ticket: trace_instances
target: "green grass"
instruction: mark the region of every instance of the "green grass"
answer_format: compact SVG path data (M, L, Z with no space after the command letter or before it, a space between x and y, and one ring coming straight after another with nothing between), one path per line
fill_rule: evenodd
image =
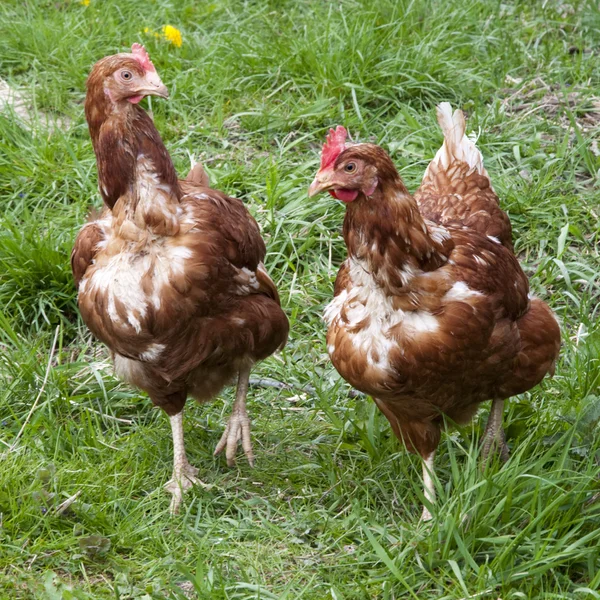
M0 76L32 96L37 110L72 119L71 127L30 133L6 113L0 121L0 598L87 599L243 598L312 599L600 598L600 325L600 240L599 137L600 13L596 2L459 0L293 1L91 0L87 8L75 0L3 1L0 6ZM441 142L433 107L445 99L466 110L494 184L513 223L516 248L535 292L548 300L561 319L564 343L555 378L508 404L505 419L512 459L478 470L478 446L488 406L470 426L444 435L436 462L439 503L431 526L420 525L421 482L419 461L402 450L370 400L352 398L327 359L321 315L345 250L340 233L344 207L326 198L306 199L326 127L343 122L359 140L376 140L388 149L412 190ZM94 158L82 110L85 77L94 61L137 41L145 42L172 99L152 102L155 119L180 173L188 171L191 154L204 161L216 186L243 199L260 222L269 250L268 261L293 329L286 351L260 365L254 374L317 388L317 394L253 388L250 402L257 467L251 471L242 457L234 470L211 456L232 402L231 390L207 406L188 405L185 424L188 454L212 489L189 492L181 517L168 517L169 496L160 488L170 476L172 450L168 420L145 399L113 378L106 352L92 340L78 316L68 260L72 242L90 207L99 207ZM144 26L157 31L167 22L181 29L184 42L180 49L142 33ZM56 506L80 491L69 511L56 515Z

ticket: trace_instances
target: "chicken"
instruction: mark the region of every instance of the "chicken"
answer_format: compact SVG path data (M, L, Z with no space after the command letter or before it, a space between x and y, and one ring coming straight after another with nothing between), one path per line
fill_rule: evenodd
M483 400L493 402L483 441L484 461L492 450L508 456L502 425L503 401L530 389L554 371L560 344L560 330L552 311L544 302L530 295L528 281L512 251L510 220L500 208L478 148L465 135L465 121L462 112L443 102L438 108L438 120L446 139L428 169L414 198L409 194L389 156L376 144L348 144L344 127L331 130L322 152L320 169L309 189L309 197L325 190L347 204L343 232L348 253L335 282L334 298L325 311L328 353L336 369L352 386L373 397L400 441L423 458L424 499L422 520L429 520L435 499L433 460L445 418L460 425L470 420Z
M182 412L188 395L201 402L213 399L225 385L237 377L237 392L232 414L214 454L226 449L227 464L233 465L239 440L251 465L254 459L250 437L250 423L245 404L251 366L286 345L289 324L280 304L277 289L263 265L266 250L257 224L240 201L208 187L208 179L200 164L196 165L185 180L178 179L170 157L150 117L138 104L146 94L166 98L168 93L143 47L134 43L132 52L106 57L95 64L88 78L85 112L97 161L99 188L107 209L99 217L83 226L76 240L71 259L81 316L92 333L112 350L116 375L149 394L151 401L166 412L171 421L174 449L173 477L166 487L172 494L171 512L178 512L184 491L196 483L198 470L188 463L184 446Z

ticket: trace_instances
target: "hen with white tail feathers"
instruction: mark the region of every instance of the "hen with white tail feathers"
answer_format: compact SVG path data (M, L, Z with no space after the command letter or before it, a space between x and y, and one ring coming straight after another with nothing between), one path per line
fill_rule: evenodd
M425 179L432 165L440 166L447 169L454 160L465 162L479 173L487 177L489 176L483 165L483 156L473 141L466 136L466 123L463 112L457 108L453 114L451 105L447 102L443 102L437 108L437 114L438 122L444 134L444 142L426 171Z
M478 147L466 136L464 114L443 102L438 108L438 120L444 134L444 143L427 169L421 185L413 198L405 187L392 160L382 148L372 144L347 144L343 126L331 131L323 148L320 168L308 193L327 191L347 205L343 232L348 254L338 273L333 300L326 309L328 353L337 371L356 388L372 396L407 449L422 455L426 505L422 516L429 519L434 498L433 459L444 422L467 423L483 401L493 400L483 445L484 457L494 449L505 459L509 456L502 427L502 410L505 399L529 390L554 370L560 344L560 330L548 305L530 296L528 282L512 250L511 221L501 209Z
M444 142L427 169L420 187L414 195L423 216L446 225L463 225L488 236L495 238L512 250L512 231L509 217L500 209L498 199L483 163L483 156L473 141L465 135L466 124L463 112L459 109L453 112L449 103L443 102L437 108L438 121L444 134Z

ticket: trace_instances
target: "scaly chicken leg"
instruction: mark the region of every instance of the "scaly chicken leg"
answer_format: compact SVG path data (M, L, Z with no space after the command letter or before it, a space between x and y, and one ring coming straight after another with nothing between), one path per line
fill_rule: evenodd
M483 464L486 464L492 451L498 452L502 461L505 462L509 459L509 450L505 440L505 436L502 423L503 419L504 400L495 399L493 400L485 430L482 446L482 456Z
M254 467L254 456L250 436L250 421L246 409L246 399L249 383L250 367L242 367L239 372L238 382L236 396L231 416L225 429L214 451L214 455L219 454L225 447L228 467L234 466L235 462L235 457L238 443L241 439L244 451L248 459L250 465Z
M431 505L435 504L436 496L435 487L433 479L434 469L434 462L435 450L426 457L423 457L423 474L424 492L425 500ZM426 504L424 504L421 519L424 523L432 519L432 515Z
M190 488L195 484L203 484L196 476L199 470L188 463L184 445L183 420L183 411L169 417L172 429L174 454L174 466L172 479L165 485L165 489L173 495L170 507L170 514L177 514L185 491Z

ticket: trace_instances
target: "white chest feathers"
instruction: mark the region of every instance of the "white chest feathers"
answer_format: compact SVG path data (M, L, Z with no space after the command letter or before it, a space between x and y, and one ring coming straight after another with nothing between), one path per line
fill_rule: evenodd
M102 305L106 315L113 323L133 330L138 334L141 330L143 321L151 307L155 310L161 309L164 286L170 286L171 278L184 273L187 261L192 255L192 251L184 246L165 243L158 243L156 239L141 249L137 248L131 251L123 250L111 256L101 256L92 268L88 270L79 287L80 304L83 296L88 294L92 297L103 296L104 300ZM117 302L121 309L117 310Z
M328 351L332 359L336 349L337 334L349 337L355 350L366 354L367 364L385 370L389 368L388 356L391 349L398 346L401 337L437 332L439 325L437 317L425 310L404 311L393 306L391 297L375 282L362 261L348 258L350 284L325 308L324 317L331 332L338 331L336 336L330 335Z

